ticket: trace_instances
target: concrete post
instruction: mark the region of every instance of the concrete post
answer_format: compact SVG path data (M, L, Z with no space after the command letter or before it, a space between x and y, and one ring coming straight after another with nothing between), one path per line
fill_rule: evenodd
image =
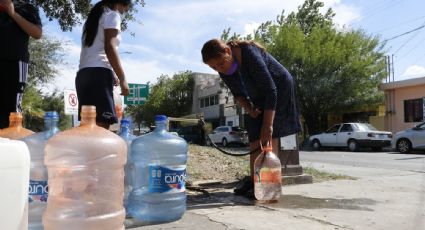
M286 185L293 184L303 184L312 183L312 176L303 173L302 167L299 163L299 150L298 146L297 135L292 135L290 136L284 137L280 139L278 155L282 165L282 184Z

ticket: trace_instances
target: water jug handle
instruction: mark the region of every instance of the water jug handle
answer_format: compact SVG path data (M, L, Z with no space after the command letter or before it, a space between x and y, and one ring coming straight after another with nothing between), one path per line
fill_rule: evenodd
M272 152L273 149L272 144L272 140L268 140L265 144L263 148L263 144L260 140L260 144L261 150L263 153L264 151L267 152Z

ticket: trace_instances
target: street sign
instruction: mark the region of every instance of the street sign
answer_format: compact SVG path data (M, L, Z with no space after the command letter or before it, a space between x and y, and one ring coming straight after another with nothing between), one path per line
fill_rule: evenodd
M148 97L149 93L149 85L145 84L129 84L129 95L124 97L124 104L127 105L143 105L146 101Z
M75 90L64 90L64 111L66 115L78 115L78 101L77 94Z

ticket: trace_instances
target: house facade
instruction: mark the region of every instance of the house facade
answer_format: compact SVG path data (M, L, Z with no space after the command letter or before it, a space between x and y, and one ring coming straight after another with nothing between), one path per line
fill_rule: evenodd
M424 121L425 113L425 76L420 78L417 78L400 81L396 81L382 84L379 88L385 92L385 129L394 133L414 126Z
M192 113L196 114L200 113L204 115L205 120L212 123L214 128L218 126L226 125L233 126L243 126L243 120L242 111L236 105L233 97L226 88L220 86L220 79L219 75L202 73L193 73L194 81L194 87L192 109Z

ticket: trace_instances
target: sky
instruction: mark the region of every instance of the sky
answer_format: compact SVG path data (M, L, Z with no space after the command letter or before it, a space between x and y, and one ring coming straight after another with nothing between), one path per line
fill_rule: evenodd
M212 38L219 38L224 30L230 27L232 31L242 35L251 34L262 22L273 21L284 9L285 15L296 10L305 0L145 0L145 7L138 7L137 21L129 23L129 29L123 33L119 52L128 83L136 83L140 84L155 83L157 78L163 74L171 76L177 72L189 70L194 72L215 73L209 67L203 64L200 53L203 43ZM369 36L379 36L383 42L387 40L384 51L393 58L394 64L394 81L420 77L425 77L425 27L425 6L425 0L322 0L325 4L325 9L331 7L336 14L334 21L339 28L363 29ZM62 32L57 22L43 18L43 33L63 42L65 51L64 64L59 66L59 73L55 81L45 87L47 91L54 89L75 89L74 82L76 72L78 68L82 25L75 27L72 32ZM135 33L134 37L129 33Z

